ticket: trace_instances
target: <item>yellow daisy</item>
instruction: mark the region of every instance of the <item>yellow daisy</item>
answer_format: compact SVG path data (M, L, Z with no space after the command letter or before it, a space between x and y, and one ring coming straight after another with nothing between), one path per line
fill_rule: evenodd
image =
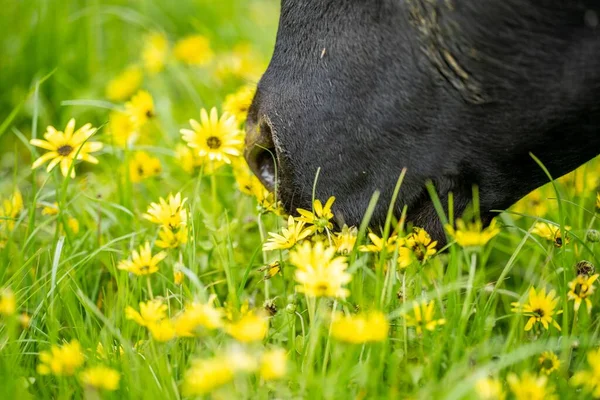
M560 365L560 361L555 353L551 351L545 351L539 356L538 362L540 366L540 370L547 375L549 375L553 372L559 369Z
M137 66L130 66L108 83L106 90L106 96L109 100L116 101L123 101L131 97L140 86L143 79L143 73L141 68Z
M436 254L437 241L433 241L430 236L425 230L421 228L415 227L412 233L408 235L405 239L405 246L411 249L416 258L419 262L424 263L434 255Z
M139 276L148 275L158 271L158 263L164 259L168 255L164 252L160 252L153 256L150 245L147 241L144 246L140 246L139 252L134 250L132 253L131 259L123 260L118 264L118 269L124 270Z
M561 236L561 230L559 225L552 224L544 222L537 222L531 231L531 233L539 236L549 241L552 241L556 247L560 247L564 244L563 242L569 243L570 240L568 236L567 236L565 241ZM565 232L571 229L568 225L564 227Z
M421 335L424 329L432 332L438 326L443 325L447 322L444 318L434 319L434 301L432 300L428 302L422 302L420 303L416 301L413 302L413 311L412 315L406 313L402 316L405 318L407 326L411 327L415 327L417 335Z
M111 391L117 390L119 386L120 376L119 372L111 368L104 366L96 366L87 368L79 375L79 379L84 386L102 390Z
M167 311L168 307L160 300L157 299L146 302L140 302L139 304L140 312L129 306L125 310L126 319L132 320L141 326L145 327L158 322L166 318L167 316Z
M155 116L154 102L150 93L144 90L140 90L131 98L129 102L125 103L125 108L127 113L133 122L135 127L138 128L145 124L147 121Z
M57 376L70 376L74 375L77 369L82 366L85 360L80 344L77 340L72 340L72 341L61 346L52 345L50 351L41 351L39 354L40 363L37 367L37 372L42 375L47 375L51 374Z
M554 388L548 385L548 377L543 375L541 376L537 376L533 375L528 372L524 372L519 378L516 374L512 373L507 376L507 381L512 392L516 400L553 400L557 399L554 393Z
M252 86L248 85L243 87L233 94L227 95L223 104L223 110L236 117L238 123L242 123L246 120L248 111L253 100L256 90L256 86Z
M381 253L385 251L387 255L393 254L395 250L398 245L402 245L404 243L398 243L398 239L397 235L392 235L384 242L383 238L379 237L375 233L369 232L368 236L372 244L362 245L358 249L363 252Z
M124 112L114 111L109 114L109 119L107 129L107 133L112 140L112 143L123 148L127 147L135 142L139 133L138 128L129 114Z
M349 227L346 225L344 225L341 231L335 234L333 238L334 244L337 252L343 255L347 255L351 253L356 243L357 239L358 229L355 227Z
M99 142L86 142L96 131L89 122L75 131L75 119L71 119L68 123L64 132L58 131L53 126L48 126L44 138L47 140L35 139L31 139L30 144L50 151L45 154L33 162L32 169L34 169L49 161L47 171L50 172L55 166L60 164L61 174L66 177L72 165L75 160L82 160L95 164L99 161L89 153L100 151L104 145ZM75 178L75 168L71 168L71 178Z
M562 313L562 311L555 312L559 299L556 295L555 290L551 290L547 295L544 287L539 292L532 286L529 291L529 295L527 303L523 304L516 302L511 303L513 312L521 313L524 315L529 317L529 319L525 326L525 331L531 330L535 323L541 323L545 329L548 329L548 325L551 323L554 327L560 331L561 328L553 317L554 316Z
M185 37L176 42L173 50L173 54L176 59L189 65L203 66L211 62L214 57L214 53L211 49L209 40L204 35L192 35Z
M383 313L379 311L355 315L344 315L340 313L335 314L331 327L331 335L338 340L349 343L357 344L369 342L376 342L386 340L388 336L389 326L387 319Z
M478 400L503 400L507 397L502 387L502 383L499 379L491 378L482 378L476 382L475 386L475 390L478 396Z
M148 35L146 38L142 52L142 59L144 63L144 66L150 74L155 74L163 70L168 52L169 48L169 44L165 35L161 33L156 32Z
M131 183L138 183L146 179L154 177L161 174L162 170L161 160L145 152L136 152L133 157L129 162L129 172Z
M181 129L183 140L187 142L190 147L196 151L199 157L206 158L212 161L222 161L230 165L232 159L241 156L243 143L241 131L238 129L235 117L227 113L223 113L220 119L216 108L212 108L209 115L206 109L202 109L200 113L200 122L192 119L189 121L192 129Z
M468 224L459 218L456 222L456 228L455 228L448 224L445 227L449 235L462 247L481 247L488 243L492 238L498 234L500 230L496 225L496 220L494 219L487 228L483 228L481 221L477 221Z
M169 195L166 200L161 197L158 203L151 203L147 212L141 216L153 223L173 229L177 228L187 222L187 211L185 207L188 198L182 198L181 193L179 192L174 195L170 194Z
M313 243L306 241L299 245L290 253L289 258L290 263L297 267L295 274L295 280L299 284L296 288L298 292L305 293L310 296L315 297L337 297L344 298L349 295L349 291L342 287L351 281L352 277L346 270L348 266L345 257L335 257L336 247L325 247L322 242Z
M9 198L3 200L0 206L0 228L4 225L10 230L14 229L15 220L17 220L24 208L23 198L21 193L19 189L15 188L13 195Z
M277 348L266 351L262 356L260 362L259 373L262 379L269 381L279 379L285 376L287 372L287 354L285 350L280 348Z
M282 228L281 234L271 232L267 233L271 236L263 246L263 251L269 251L279 249L289 249L307 237L312 233L310 229L305 227L305 223L302 221L295 221L293 217L289 215L287 228Z
M331 196L323 206L319 199L315 199L312 212L301 208L297 209L300 216L295 219L298 221L302 221L311 225L310 229L314 232L321 232L332 229L333 225L331 221L334 215L331 210L331 208L335 200L335 196Z
M574 386L583 386L584 392L591 393L594 398L600 398L600 349L598 349L587 352L587 359L590 369L576 372L570 380L570 384Z
M594 293L595 289L594 283L600 275L599 274L595 274L591 276L582 275L578 275L575 279L568 283L569 290L568 295L568 299L574 300L574 310L577 312L581 304L584 300L587 307L588 312L591 312L592 308L592 303L589 297Z

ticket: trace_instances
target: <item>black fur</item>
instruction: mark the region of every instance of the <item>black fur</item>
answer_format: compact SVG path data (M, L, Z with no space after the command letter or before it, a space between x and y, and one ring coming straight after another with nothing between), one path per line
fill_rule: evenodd
M282 0L278 35L273 57L260 83L248 119L247 159L266 182L271 171L270 158L260 147L272 148L278 162L278 192L288 210L309 206L316 169L321 168L316 194L318 198L337 197L334 209L347 224L359 224L374 190L381 190L382 198L371 222L381 225L400 171L407 166L408 172L400 193L397 210L408 204L408 219L430 231L438 240L445 236L423 184L430 178L444 200L449 192L454 192L457 216L467 207L473 184L479 187L482 218L488 222L493 214L488 210L503 209L548 180L528 153L536 155L556 178L600 154L600 50L600 1L546 0Z

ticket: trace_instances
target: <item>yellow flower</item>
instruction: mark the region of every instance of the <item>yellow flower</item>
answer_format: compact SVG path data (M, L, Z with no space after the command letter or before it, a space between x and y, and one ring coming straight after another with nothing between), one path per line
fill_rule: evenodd
M514 211L520 214L528 215L537 217L541 217L545 216L548 211L547 197L543 188L538 188L529 194L518 202L512 207L513 211Z
M165 342L170 340L176 337L176 332L172 322L168 318L151 324L150 323L147 327L152 336L154 340L161 342Z
M17 220L24 208L22 195L19 189L16 188L12 196L8 199L4 199L0 208L0 228L5 224L9 231L14 228L15 220Z
M545 329L548 329L548 324L551 323L560 331L561 329L557 322L552 317L563 312L561 311L555 313L555 309L559 301L554 290L551 290L547 295L544 287L538 293L534 287L530 287L528 301L525 305L518 302L511 303L513 312L521 313L530 317L524 329L527 331L531 330L535 323L538 322L542 324Z
M213 297L206 304L195 302L187 305L183 312L175 318L173 323L177 336L184 337L191 337L197 335L199 328L204 328L209 330L213 330L222 327L223 310L219 308L215 308L213 303L215 298Z
M185 278L185 276L183 272L178 270L175 270L174 273L174 283L179 286L182 285Z
M106 96L109 100L116 101L123 101L131 97L140 86L143 79L143 73L141 68L137 66L130 66L109 82L106 88Z
M438 319L434 319L434 300L420 303L416 301L413 302L413 316L406 313L403 315L406 321L407 326L411 327L415 327L418 335L422 334L423 328L429 331L433 331L438 325L443 325L447 322L444 318Z
M389 324L384 314L379 311L355 315L345 315L338 313L335 315L331 326L331 335L338 340L349 343L357 344L361 343L383 341L387 339L389 328Z
M483 229L481 221L478 221L467 224L459 218L456 222L456 229L448 224L445 226L447 233L462 247L481 247L488 243L491 239L499 233L500 229L496 227L496 220L494 219L487 228Z
M54 202L53 204L44 206L41 212L42 215L47 216L53 216L58 215L59 211L58 203Z
M563 244L563 240L561 234L560 226L543 222L537 222L534 227L531 231L532 234L535 234L549 241L552 241L556 247L561 247ZM568 225L564 227L565 232L571 229ZM566 243L569 243L570 240L567 235L566 239Z
M511 390L513 393L516 400L553 400L558 398L554 394L554 389L550 386L548 386L548 378L545 376L537 376L533 375L528 372L524 372L520 379L516 374L512 373L507 376L507 381Z
M335 234L333 238L334 244L336 248L336 252L343 255L347 255L351 253L356 243L358 231L356 227L349 227L344 225L341 231Z
M127 113L130 117L135 127L138 128L145 124L149 119L154 117L155 113L153 99L149 92L144 90L140 90L131 98L129 102L125 103L125 108Z
M72 234L78 235L77 234L79 233L80 227L79 223L77 219L72 217L69 217L67 221L67 225Z
M555 353L551 351L544 351L540 356L538 360L540 366L541 372L546 373L544 374L549 375L554 371L558 370L560 366L560 361Z
M20 314L18 319L22 329L27 329L30 327L31 321L31 317L26 313L24 312Z
M120 147L128 147L136 141L139 134L138 127L132 118L130 114L118 111L114 111L109 114L109 118L107 130L107 134L111 137L114 144Z
M38 168L43 164L50 161L47 168L47 172L50 172L56 165L60 164L61 174L66 177L72 164L76 160L81 160L96 164L99 162L91 153L101 150L103 146L101 142L86 142L97 131L89 123L75 130L75 119L71 119L68 123L64 132L58 131L53 126L48 126L44 138L47 140L35 139L31 139L30 144L50 151L35 160L32 165L32 169ZM71 171L71 178L75 178L75 167Z
M279 249L289 249L291 248L311 234L311 230L304 227L305 223L301 221L296 222L292 216L288 216L288 224L287 228L282 228L282 233L278 234L271 232L267 233L271 236L263 246L263 251L269 251Z
M0 315L6 316L10 316L14 314L16 310L16 298L13 291L9 288L4 288L0 293Z
M404 242L398 243L398 239L397 235L393 235L388 238L384 244L383 238L381 238L374 233L370 232L368 236L372 244L364 245L359 246L359 251L364 252L381 253L385 251L387 255L393 254L397 246L402 244Z
M323 232L325 229L330 230L333 226L330 220L334 217L331 208L335 200L335 196L331 196L323 206L320 200L316 199L313 204L313 211L306 210L301 208L297 209L300 216L295 219L298 221L302 221L313 226L310 227L313 232Z
M183 170L189 174L194 172L195 167L199 165L198 161L191 149L187 146L183 144L179 143L175 147L176 156L175 156L178 164Z
M259 341L264 339L268 332L269 326L269 322L267 318L259 313L250 311L244 314L238 321L227 324L226 329L227 333L237 340L245 343Z
M244 43L242 44L236 45L231 53L220 57L215 73L216 77L222 80L233 77L241 79L245 81L257 81L260 76L264 71L266 66L256 57L257 52L252 49L250 45Z
M578 275L575 279L568 283L570 290L568 293L568 299L574 300L574 310L577 312L580 307L582 301L584 300L586 304L588 312L591 312L592 308L592 303L589 297L594 293L595 289L594 283L600 275L596 274L591 276L582 275Z
M405 246L411 249L414 255L419 262L424 263L437 253L436 252L437 241L433 241L430 236L425 230L421 228L415 227L412 233L408 235L405 239Z
M583 386L584 392L591 393L594 398L600 398L600 349L598 349L587 352L587 360L591 369L579 371L574 374L570 380L570 384L574 386Z
M211 62L214 57L214 53L211 49L209 40L205 37L201 35L191 35L177 41L174 47L173 54L176 59L189 65L203 66Z
M506 396L502 388L502 383L498 379L490 378L482 378L476 382L475 386L475 390L480 400L504 400Z
M132 251L131 259L123 260L118 264L118 269L124 270L139 276L152 274L158 271L158 263L164 259L168 255L164 252L160 252L153 256L151 250L150 245L147 241L144 246L140 246L140 252Z
M192 361L192 366L184 373L184 380L182 388L182 395L188 397L201 396L210 392L232 381L235 373L235 366L228 357L219 356L208 359L201 359Z
M596 200L595 209L596 207L596 212L600 212L600 191L599 193L597 193Z
M187 221L187 212L185 205L187 198L182 198L181 193L179 192L174 196L170 193L166 200L161 197L158 203L151 203L146 214L141 216L153 223L172 229L178 228L182 225L185 225Z
M119 372L111 368L104 366L97 366L93 367L90 367L81 372L79 376L81 382L84 386L102 390L111 391L117 390L119 386L120 376Z
M233 158L240 157L243 143L241 131L239 131L235 117L227 113L223 113L220 119L216 108L212 108L209 115L206 109L202 109L200 113L200 122L192 119L189 121L192 129L180 129L183 139L187 142L188 146L195 150L198 156L213 161L223 162L230 164Z
M145 152L136 152L131 160L130 159L129 166L130 180L134 183L138 183L145 179L159 175L162 171L161 161L157 158L152 156Z
M279 348L266 351L262 356L260 363L260 367L259 372L262 379L267 380L274 380L279 379L285 376L287 372L287 354L285 350Z
M155 241L155 245L160 248L167 249L172 248L176 248L182 245L187 243L188 237L188 230L187 226L183 225L178 229L171 229L167 227L162 227L159 231L159 238Z
M223 104L223 110L236 117L237 122L242 124L246 120L248 111L253 100L256 90L256 86L252 85L248 85L243 87L233 94L227 95Z
M351 281L352 277L346 270L348 266L345 257L335 257L335 247L331 247L325 248L324 244L320 241L314 244L306 241L290 252L289 259L290 263L296 266L295 277L296 282L299 284L296 288L298 292L305 293L309 296L316 297L337 297L344 298L349 295L349 291L342 286Z
M142 52L142 60L147 71L152 74L156 74L164 69L165 61L167 56L169 44L167 39L164 34L155 32L147 36Z
M167 316L166 312L168 307L160 300L157 299L146 302L139 302L140 312L138 312L133 308L128 306L125 310L127 320L132 320L141 326L145 327L158 322L166 318Z
M80 344L77 340L72 340L71 342L60 346L52 345L50 351L42 351L39 355L40 363L37 367L37 372L42 375L52 374L56 376L72 376L78 368L82 366L85 360Z

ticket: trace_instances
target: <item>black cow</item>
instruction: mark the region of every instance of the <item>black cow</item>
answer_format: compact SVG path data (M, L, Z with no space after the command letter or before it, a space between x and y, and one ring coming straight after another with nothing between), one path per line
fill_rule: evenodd
M562 176L600 153L600 0L282 0L278 34L272 60L260 83L247 120L246 160L267 187L276 186L272 154L276 157L278 193L289 211L310 205L315 172L321 168L316 191L317 198L337 197L334 209L339 220L358 225L374 191L379 190L388 203L401 170L406 166L408 172L400 193L397 208L408 205L408 219L430 231L439 240L444 234L424 184L431 179L443 199L453 191L457 216L468 206L474 184L479 187L482 218L486 223L493 216L490 210L506 208L548 179L529 153L538 157L554 177ZM380 201L371 221L378 225L385 219L386 201Z

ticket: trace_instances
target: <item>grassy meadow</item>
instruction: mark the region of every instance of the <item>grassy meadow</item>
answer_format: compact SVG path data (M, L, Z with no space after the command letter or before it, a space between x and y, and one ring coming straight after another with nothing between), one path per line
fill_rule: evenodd
M535 191L482 230L475 207L464 222L438 209L447 224L449 244L440 250L425 231L391 217L382 231L369 231L366 224L335 231L331 222L335 199L315 199L313 207L289 218L281 213L277 200L252 176L242 157L244 117L256 84L267 65L276 35L279 4L276 0L86 0L35 0L4 2L0 18L0 399L178 399L183 398L324 399L505 399L600 398L600 315L595 266L600 267L599 162L595 161Z

